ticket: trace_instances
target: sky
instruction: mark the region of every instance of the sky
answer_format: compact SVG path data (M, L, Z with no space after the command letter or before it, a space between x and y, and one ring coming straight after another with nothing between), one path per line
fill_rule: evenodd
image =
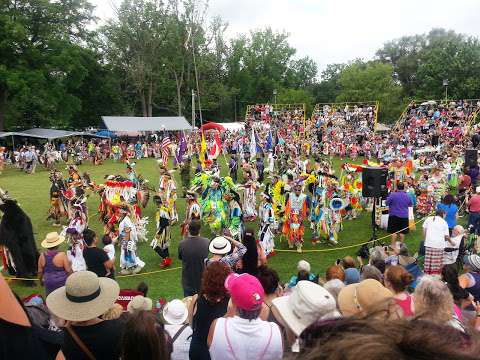
M297 51L296 57L310 56L317 64L320 72L325 69L327 64L347 62L356 58L372 59L377 51L385 42L406 35L422 34L439 27L474 36L480 37L480 22L477 17L480 12L480 0L305 0L209 0L208 16L219 16L228 23L226 35L231 38L240 33L247 33L251 30L264 28L268 26L275 30L290 33L289 42ZM95 13L101 23L115 14L114 6L120 6L121 0L89 0L96 6Z

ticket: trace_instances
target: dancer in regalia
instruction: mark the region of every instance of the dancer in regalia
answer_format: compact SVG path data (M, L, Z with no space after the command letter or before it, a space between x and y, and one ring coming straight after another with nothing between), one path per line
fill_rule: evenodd
M54 221L53 225L56 226L60 225L60 221L62 217L67 217L66 201L63 197L62 192L66 190L66 185L62 178L62 173L54 169L51 173L49 178L51 182L50 193L50 202L51 206L48 211L48 215L47 220L52 219Z
M242 210L240 204L240 196L235 191L231 190L225 193L224 198L227 202L230 210L229 214L227 231L231 237L237 241L242 242L242 239L244 231L243 217Z
M301 183L296 183L293 188L293 192L290 193L288 199L285 210L285 222L283 226L283 232L286 236L289 244L289 248L297 247L297 252L301 253L303 244L304 227L303 222L307 216L308 211L307 206L307 197L302 191L302 187Z
M220 235L226 226L227 220L227 209L228 205L223 198L223 194L224 192L220 184L220 178L216 177L212 177L208 182L202 194L202 202L201 206L202 212L202 219L205 224L208 225L213 235Z
M277 222L276 220L272 202L273 202L272 195L268 184L266 188L262 195L262 202L259 208L259 215L261 223L260 222L259 239L260 243L267 257L268 256L272 256L275 254L274 247L274 235L273 231L277 228Z
M255 221L257 217L256 200L256 195L255 195L258 185L258 184L253 178L252 169L247 169L244 173L245 184L242 186L244 190L242 208L243 208L244 216L245 221Z
M191 191L187 191L186 196L185 219L181 226L181 234L184 238L188 233L188 226L190 222L194 219L200 219L201 215L201 209L197 199L198 196L197 193Z
M161 198L163 204L169 208L169 212L172 216L171 221L178 221L178 216L176 206L177 195L175 181L170 173L164 165L159 165L160 173L159 185L157 193Z
M121 269L120 274L122 275L135 274L140 272L145 265L145 263L137 256L137 247L138 239L136 227L131 219L131 210L128 205L124 205L119 210L121 220L119 226L119 237L121 249L120 264Z
M156 232L155 236L150 245L154 250L162 259L160 266L163 268L170 266L172 264L172 260L169 253L169 247L171 239L171 230L170 228L172 224L171 214L168 207L164 205L161 197L156 194L153 199L157 207L156 216Z

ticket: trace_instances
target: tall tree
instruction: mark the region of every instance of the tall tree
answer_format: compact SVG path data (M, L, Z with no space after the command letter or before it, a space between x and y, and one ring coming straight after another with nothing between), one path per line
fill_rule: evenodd
M391 65L373 61L364 63L360 61L356 61L345 68L340 74L338 81L341 89L339 94L336 99L337 102L352 102L379 101L381 106L379 115L382 121L389 123L394 122L404 106L401 98L402 92L401 86L393 78L393 69Z
M3 0L0 5L0 131L7 125L22 124L23 126L42 125L65 126L71 122L73 116L80 106L80 101L70 92L82 83L84 72L78 59L83 50L80 44L90 39L87 25L92 19L92 6L85 0L75 0L54 2L46 0Z

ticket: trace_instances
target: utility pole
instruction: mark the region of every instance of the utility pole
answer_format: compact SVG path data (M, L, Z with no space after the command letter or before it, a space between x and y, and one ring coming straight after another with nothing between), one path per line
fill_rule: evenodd
M192 131L196 130L195 129L195 93L193 89L192 90L191 96L192 98Z

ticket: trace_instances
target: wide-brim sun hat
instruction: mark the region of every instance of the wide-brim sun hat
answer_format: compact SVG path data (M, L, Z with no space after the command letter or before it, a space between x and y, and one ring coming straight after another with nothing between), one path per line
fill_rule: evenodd
M341 290L338 296L338 305L339 309L344 316L352 316L362 314L368 314L387 309L389 305L389 300L393 298L393 293L376 280L372 279L367 279L357 283L348 285Z
M209 245L209 252L213 254L219 255L223 255L228 254L231 250L231 244L229 240L222 236L218 236L211 241Z
M97 318L111 308L117 299L120 291L118 283L111 279L103 277L99 278L95 273L88 271L80 271L72 274L67 278L65 286L57 289L48 295L46 302L48 308L53 314L62 319L70 321L85 321Z
M279 297L273 300L273 305L280 314L285 323L297 337L309 326L318 320L331 319L340 317L340 313L336 309L336 302L334 297L326 289L319 285L312 282L303 280L298 282L290 295Z
M188 311L187 307L184 302L178 299L174 299L165 305L163 309L163 317L165 321L169 324L174 325L179 325L184 324L188 316Z
M57 232L51 232L46 235L45 239L40 243L42 247L47 249L58 246L59 245L65 241L65 237L64 236L60 236Z
M153 303L152 299L145 297L141 295L137 295L128 303L127 307L127 311L131 313L137 313L141 311L151 311L153 308Z

